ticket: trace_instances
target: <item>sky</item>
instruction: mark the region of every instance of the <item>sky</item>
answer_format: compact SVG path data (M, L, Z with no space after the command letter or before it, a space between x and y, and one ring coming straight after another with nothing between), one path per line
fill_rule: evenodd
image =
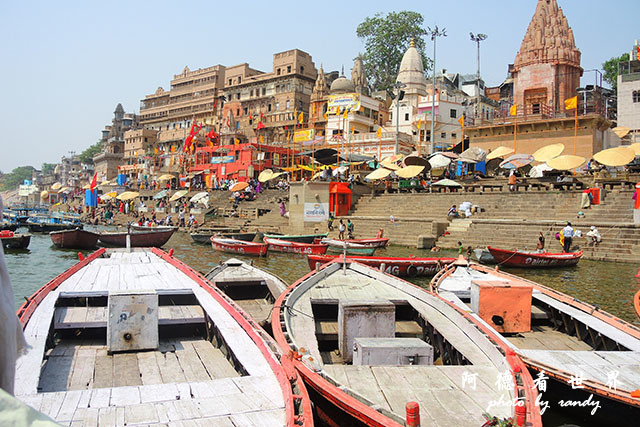
M481 43L481 73L488 86L497 86L506 78L508 65L513 62L536 6L537 0L459 0L455 2L425 1L245 1L241 3L209 1L119 1L5 1L0 3L0 76L2 99L0 109L0 171L7 172L18 166L31 165L39 169L43 162L56 163L70 152L80 153L99 139L101 130L111 122L116 105L121 102L126 112L139 112L140 100L161 86L169 90L169 81L187 65L192 70L219 64L228 66L246 62L253 68L270 72L274 53L296 48L310 53L318 69L321 64L325 71L339 70L343 64L348 75L357 54L363 50L363 43L356 35L356 28L367 16L394 11L411 10L423 14L426 26L446 28L447 38L438 38L436 68L464 74L476 73L476 44L469 40L469 32L488 34L488 39ZM640 35L637 24L640 8L639 0L615 0L606 4L598 0L558 0L573 30L585 70L600 69L603 62L630 50ZM581 84L594 84L596 72L586 71ZM428 39L426 52L431 56L434 47Z

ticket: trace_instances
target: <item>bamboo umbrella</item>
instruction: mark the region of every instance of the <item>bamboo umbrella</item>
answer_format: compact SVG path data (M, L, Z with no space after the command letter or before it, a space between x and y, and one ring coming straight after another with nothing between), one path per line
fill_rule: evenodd
M561 155L565 148L565 145L561 143L556 143L558 144L553 144L547 145L539 149L533 153L534 160L541 162L545 162Z
M170 201L175 201L185 196L188 192L188 190L180 190L173 194L169 200Z
M372 180L382 179L387 177L392 171L388 169L384 168L379 168L372 172L366 176L365 175L365 179Z
M546 162L548 166L554 169L559 170L568 170L575 169L583 165L586 161L586 159L580 156L568 155L564 155L552 159Z
M126 201L131 200L141 195L137 192L133 191L126 191L117 196L116 199L123 201Z
M636 156L640 156L640 143L634 143L629 146L630 149L631 147L634 151Z
M488 161L497 158L502 158L506 156L514 153L514 150L511 148L503 146L500 146L493 150L486 156L486 160Z
M599 163L604 165L613 167L618 166L622 166L626 165L634 160L636 154L633 148L631 148L628 146L619 146L621 147L612 148L601 151L595 154L592 158Z
M412 166L407 166L395 172L398 177L405 178L412 178L416 176L422 172L425 168L424 166L420 166L414 165Z
M59 182L57 182L55 183L51 186L52 191L53 190L57 190L61 188L62 186L63 185Z
M273 175L273 171L270 169L265 169L260 173L258 177L258 181L262 183L269 181L272 177Z

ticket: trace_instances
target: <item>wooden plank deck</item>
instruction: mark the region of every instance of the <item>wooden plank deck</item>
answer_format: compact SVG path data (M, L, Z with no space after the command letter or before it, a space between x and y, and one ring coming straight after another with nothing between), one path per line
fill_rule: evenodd
M54 325L56 329L94 328L107 327L107 307L56 307L54 315ZM204 312L201 306L160 306L158 309L158 319L159 325L194 323L204 323Z

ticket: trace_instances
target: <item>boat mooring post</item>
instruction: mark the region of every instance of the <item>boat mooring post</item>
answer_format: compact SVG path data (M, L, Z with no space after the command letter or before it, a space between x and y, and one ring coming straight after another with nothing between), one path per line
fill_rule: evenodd
M130 221L127 225L126 245L127 252L131 252L131 241L130 237L131 229L131 224Z
M420 410L418 402L411 401L406 404L406 427L420 427Z

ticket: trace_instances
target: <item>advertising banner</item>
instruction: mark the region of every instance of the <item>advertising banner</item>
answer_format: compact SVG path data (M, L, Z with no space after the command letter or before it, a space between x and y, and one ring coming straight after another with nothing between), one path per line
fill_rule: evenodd
M322 203L313 202L309 203L304 203L304 222L320 222L328 220L329 207L329 203Z
M350 94L329 95L328 100L328 109L327 111L331 114L335 114L338 107L339 107L341 112L345 111L345 109L352 111L356 111L360 109L360 93L348 93Z
M294 142L299 143L313 140L314 138L314 129L308 129L304 130L298 130L294 132Z

